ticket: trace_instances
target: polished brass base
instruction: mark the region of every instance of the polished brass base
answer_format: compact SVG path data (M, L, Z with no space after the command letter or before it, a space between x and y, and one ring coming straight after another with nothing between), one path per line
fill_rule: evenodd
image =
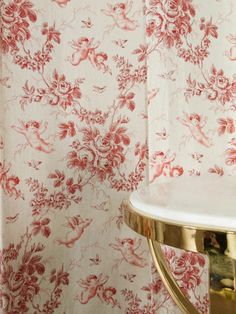
M197 311L181 290L175 281L172 275L161 251L160 244L164 244L184 250L206 254L209 258L210 262L209 277L210 275L210 310L211 314L236 314L236 232L223 230L205 230L201 227L180 225L169 223L145 216L135 208L132 205L129 201L123 202L124 216L125 223L136 232L148 238L148 241L153 260L162 280L170 294L183 313L193 314L197 314Z
M230 301L232 300L223 297L214 293L211 293L211 313L218 314L229 314L233 313L232 314L236 313L236 305L235 301Z

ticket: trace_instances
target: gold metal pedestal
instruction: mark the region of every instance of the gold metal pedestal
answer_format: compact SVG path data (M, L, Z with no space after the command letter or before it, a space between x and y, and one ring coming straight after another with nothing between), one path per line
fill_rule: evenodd
M172 275L166 262L161 249L161 244L165 244L179 249L206 254L209 258L210 262L209 277L210 275L210 314L236 314L236 231L221 230L204 230L202 227L181 225L163 222L141 214L138 209L134 208L128 200L123 203L125 223L132 229L143 236L147 237L150 250L155 265L165 286L176 303L183 313L194 314L198 314L198 312L180 289Z

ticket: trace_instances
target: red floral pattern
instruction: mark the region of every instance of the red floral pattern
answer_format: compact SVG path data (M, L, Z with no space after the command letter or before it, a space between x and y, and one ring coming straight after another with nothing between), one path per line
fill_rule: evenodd
M1 18L1 27L0 31L1 39L1 46L3 53L12 52L17 52L19 48L18 49L18 44L30 39L31 36L29 28L30 26L30 22L36 22L37 16L35 11L31 2L27 0L15 0L17 1L12 1L8 4L5 4L2 0L0 4Z
M14 175L9 175L9 172L11 168L11 164L9 163L7 164L3 162L0 162L0 184L1 188L5 193L7 195L11 197L15 197L15 199L19 198L23 198L23 195L20 190L17 189L18 184L19 186L20 181L19 177Z
M162 283L151 262L145 241L124 226L121 200L141 185L179 176L234 175L236 162L235 119L236 80L233 66L235 61L235 4L194 0L99 1L95 7L92 0L48 0L47 4L32 0L0 0L1 27L0 32L1 68L0 87L3 95L0 108L0 185L2 226L0 256L0 311L10 314L27 313L74 313L107 312L135 314L173 313L178 311ZM164 254L179 285L200 313L209 313L207 262L203 256L163 247Z

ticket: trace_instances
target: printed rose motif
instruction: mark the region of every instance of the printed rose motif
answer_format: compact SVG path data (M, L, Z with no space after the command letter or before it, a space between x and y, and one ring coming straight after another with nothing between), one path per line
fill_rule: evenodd
M171 0L165 0L163 3L163 10L169 18L175 18L180 14L181 10L180 5L179 7L179 2L181 1Z
M72 106L73 101L81 98L81 94L80 90L78 86L73 86L68 82L67 82L64 74L60 76L56 70L55 69L53 76L53 81L51 82L51 86L48 92L50 92L49 97L49 103L54 106L57 105L61 106L64 110L66 110L68 106Z
M73 151L69 152L67 156L68 158L68 162L67 164L69 168L78 168L82 170L83 170L94 165L95 157L96 156L93 150L87 147L82 147L77 150L78 151Z
M64 110L75 105L75 102L78 102L81 97L81 93L78 80L74 85L67 81L64 74L60 75L58 73L55 69L53 75L53 79L48 83L46 88L37 88L37 89L33 86L29 86L28 81L26 81L25 86L22 88L25 94L22 96L20 101L21 107L24 111L26 105L30 104L34 102L40 102L46 100L50 105L55 106L60 106ZM65 129L66 128L71 129L67 131L68 135L73 136L75 129L72 121L69 121L67 125L61 124L60 127ZM77 110L74 110L74 113L77 114Z
M95 140L96 146L96 147L100 153L108 153L112 147L112 133L108 133L107 135L103 137L99 135L97 136Z
M185 95L187 102L190 97L202 95L204 93L210 101L214 101L224 106L225 105L233 102L236 98L236 83L235 79L231 80L224 75L223 69L217 70L213 64L211 69L211 73L208 80L208 77L204 77L205 83L195 81L191 79L191 75L187 80L188 87L186 90Z
M25 282L25 277L23 273L21 272L17 272L19 273L12 272L10 275L9 280L11 283L11 287L13 291L17 291Z
M187 37L192 31L192 19L196 14L195 9L191 0L173 0L157 1L150 1L145 13L146 13L147 19L146 31L147 37L151 37L147 51L145 52L145 57L155 51L159 47L164 47L169 49L176 48L178 56L188 62L190 62L196 65L202 66L203 61L209 56L209 49L212 38L216 39L218 36L218 27L212 22L212 18L205 22L205 18L201 18L199 26L200 31L203 33L200 43L194 46L189 41ZM139 52L141 55L138 60L143 62L144 58L144 55Z
M229 85L229 81L226 77L222 76L223 74L223 72L221 76L220 72L216 78L215 84L217 88L222 89L224 89L228 87Z
M224 75L224 73L222 69L218 71L217 71L215 67L213 66L211 70L212 74L212 76L210 78L211 83L218 89L224 89L228 87L229 85L229 81Z
M110 162L112 167L119 168L119 167L123 162L124 164L125 158L123 153L123 149L119 148L115 148L115 149L113 148L108 155L107 159L111 161Z
M96 173L100 181L104 181L108 175L109 178L112 174L113 176L113 170L111 161L107 158L101 158L103 157L99 158L97 162L97 166Z
M205 263L205 259L202 255L194 253L186 252L180 254L182 255L177 256L174 250L170 248L165 247L165 255L167 259L172 271L175 278L183 290L188 294L190 290L194 289L201 284L201 280L200 269L204 267ZM167 251L172 251L171 254Z
M210 79L210 90L215 92L215 96L207 97L211 100L218 99L219 102L223 105L230 101L236 97L236 82L234 81L231 82L224 74L224 71L221 69L217 71L217 69L213 66L212 66Z
M83 140L83 145L79 143L75 150L68 153L67 158L68 159L67 166L70 168L76 168L81 171L88 170L93 178L96 174L100 181L111 178L114 174L114 170L119 168L121 164L125 161L124 151L124 147L130 145L130 137L126 134L127 130L122 124L128 123L126 119L119 119L111 125L108 132L103 136L100 133L98 129L94 128L85 128L81 130L84 135Z
M35 22L37 18L36 14L33 8L33 4L27 0L22 0L18 1L12 1L8 4L1 3L0 7L1 23L0 33L1 43L0 47L4 54L10 51L15 52L19 49L18 46L18 42L23 42L31 37L29 29L29 22Z
M152 36L157 39L157 44L163 43L165 47L170 48L182 44L182 36L186 35L192 31L190 18L195 16L195 10L193 6L189 0L166 0L164 1L150 1L150 5L146 13L148 18L147 21L146 32L148 37Z
M0 251L1 261L1 279L0 302L0 308L10 313L26 313L28 312L34 298L42 292L40 285L42 279L46 280L44 276L46 269L44 262L43 255L45 246L39 243L33 243L31 236L29 233L25 233L21 238L20 242L15 245L10 243L9 247ZM53 313L60 304L60 298L63 290L61 286L69 284L69 274L62 269L58 271L54 270L51 271L51 277L48 283L48 287L51 291L48 298L43 305L37 305L37 309L41 312ZM9 260L9 252L15 249L17 252L13 258ZM47 225L47 217L41 221L41 227ZM19 253L21 257L19 263L12 263L17 257ZM34 224L35 228L39 227L38 223ZM54 288L49 286L54 282ZM49 312L49 303L51 304ZM44 311L39 308L44 308Z

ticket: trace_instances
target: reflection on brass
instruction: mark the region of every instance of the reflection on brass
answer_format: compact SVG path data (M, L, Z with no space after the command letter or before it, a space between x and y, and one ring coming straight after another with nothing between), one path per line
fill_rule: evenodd
M211 313L216 314L234 314L236 310L235 299L231 299L232 294L227 291L227 289L223 289L220 293L216 293L212 290L210 290L211 306Z
M236 260L236 233L229 233L225 236L227 236L227 245L228 243L227 249L225 253L228 256L235 260Z
M198 313L186 298L178 287L172 276L161 252L159 248L160 243L184 250L206 254L209 258L210 264L209 272L210 280L210 292L211 314L236 314L236 232L225 230L205 230L201 227L194 227L169 223L146 216L142 214L128 201L123 201L124 217L124 221L129 227L138 233L148 238L150 248L154 262L167 289L177 304L184 313Z

